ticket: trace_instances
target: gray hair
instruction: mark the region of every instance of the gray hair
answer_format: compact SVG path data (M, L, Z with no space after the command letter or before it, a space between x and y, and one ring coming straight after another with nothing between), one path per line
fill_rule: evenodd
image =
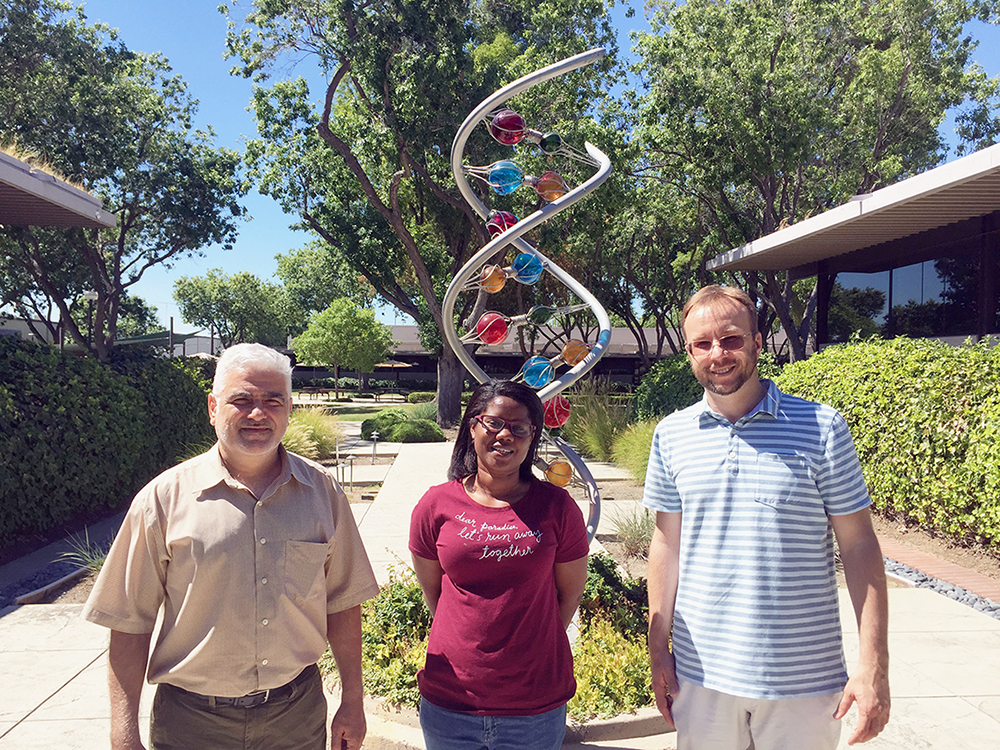
M212 391L218 396L221 382L228 373L234 370L270 370L284 376L286 383L286 393L291 395L291 387L292 365L290 359L285 355L273 349L258 343L241 343L227 348L217 362Z

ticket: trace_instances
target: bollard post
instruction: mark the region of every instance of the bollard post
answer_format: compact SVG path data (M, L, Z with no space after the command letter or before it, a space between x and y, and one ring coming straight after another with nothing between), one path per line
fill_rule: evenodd
M372 453L371 464L374 465L376 460L376 451L377 441L380 436L376 430L371 433L372 449Z

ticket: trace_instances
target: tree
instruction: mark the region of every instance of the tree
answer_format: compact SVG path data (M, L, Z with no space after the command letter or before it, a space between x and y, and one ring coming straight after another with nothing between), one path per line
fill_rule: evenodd
M349 299L341 298L335 300L323 311L313 315L308 326L303 334L294 339L293 348L299 361L303 363L336 368L344 367L358 371L359 377L374 370L374 366L387 357L395 343L388 328L376 320L374 311L360 308Z
M828 321L830 343L843 343L848 341L852 335L858 335L865 339L879 334L880 330L875 318L881 315L885 307L886 299L885 293L872 287L858 288L845 288L839 283L835 283L832 290Z
M269 89L257 88L252 104L261 138L248 144L246 158L261 191L274 197L363 274L382 299L419 322L423 331L439 336L444 326L440 301L448 282L471 254L489 239L484 225L455 191L447 159L451 138L468 111L504 81L600 43L614 49L613 33L603 2L591 0L487 2L381 0L359 5L321 0L309 3L257 2L228 36L229 53L241 60L240 74L263 81L291 55L309 57L329 79L321 107L313 107L305 80L278 80ZM528 102L527 117L538 112L563 113L571 126L600 89L601 77L610 69L611 61L574 78L571 85L551 87L546 102ZM458 422L464 372L455 354L443 347L438 354L438 422L444 425ZM481 141L471 147L470 158L487 164L496 150Z
M640 35L637 46L643 60L636 66L647 87L637 112L638 134L649 155L641 173L669 183L698 200L715 231L704 238L712 254L741 244L940 163L947 151L938 131L946 112L956 107L960 152L992 144L1000 130L997 116L998 83L969 61L976 42L962 33L963 24L974 18L995 23L994 4L963 0L896 0L886 3L857 3L850 0L691 0L683 4L658 4L652 21L653 33ZM783 273L767 272L760 277L749 275L742 281L771 308L788 336L793 360L804 357L816 295L814 289L800 323L792 315L795 294L791 281Z
M255 342L276 347L286 346L289 327L287 297L280 287L261 280L248 272L239 272L230 276L223 273L221 269L212 269L203 277L182 277L174 282L174 296L185 322L216 330L223 346L228 347L238 343Z
M3 299L26 317L37 317L55 333L51 314L56 311L70 337L102 359L108 358L115 339L122 301L148 268L193 254L214 243L230 248L236 236L236 222L243 213L236 152L211 146L213 134L190 129L196 105L162 56L131 52L115 39L115 32L102 25L88 26L82 10L50 0L0 5L0 81L0 140L16 142L19 153L39 155L57 171L101 198L119 222L111 229L4 228L1 239L0 278L4 282ZM90 341L74 315L77 300L88 290L96 291Z
M288 298L292 319L293 336L304 330L312 314L324 310L336 299L343 297L349 298L361 307L371 307L374 300L374 289L334 247L316 241L303 248L276 256L277 264L276 275L281 279Z

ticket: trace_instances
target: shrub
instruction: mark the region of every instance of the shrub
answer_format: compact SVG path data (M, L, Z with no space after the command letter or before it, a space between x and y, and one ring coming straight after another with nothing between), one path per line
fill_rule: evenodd
M372 417L363 421L361 427L361 439L370 441L372 432L376 431L380 434L380 439L384 441L389 439L388 435L394 426L400 424L408 419L408 413L404 409L397 407L392 407L378 412Z
M422 419L411 419L394 426L389 434L388 440L401 443L436 442L443 442L447 439L442 429L433 421Z
M415 674L424 664L431 619L414 574L406 568L401 572L393 569L377 597L362 605L362 654L365 692L384 697L391 705L416 707L420 704ZM335 673L335 666L329 652L320 665L325 673Z
M318 459L325 459L335 455L337 444L344 439L344 432L337 415L329 413L322 407L310 407L293 410L290 419L290 428L294 426L304 429L310 440L314 444L315 454ZM295 451L283 439L286 449Z
M147 476L146 466L138 466L151 445L155 425L146 423L139 393L111 369L91 359L70 356L48 346L19 341L12 337L0 337L0 544L10 543L19 533L47 531L79 515L120 504Z
M148 425L156 425L155 429L149 431L149 441L142 459L145 469L144 482L177 462L188 444L214 439L214 432L208 419L207 398L215 368L215 362L196 359L164 359L153 355L147 350L116 350L110 366L141 394L139 404L144 414L141 420Z
M409 419L423 419L433 421L436 419L437 411L437 406L436 402L425 402L416 405L409 411Z
M655 513L641 506L633 506L631 510L627 512L618 511L611 519L611 524L614 529L617 541L621 544L625 552L631 557L646 558L655 524Z
M581 722L594 717L605 718L632 711L652 704L651 680L648 656L644 638L637 639L619 632L607 619L598 618L579 637L574 648L574 671L577 681L577 692L567 705L569 717Z
M642 380L635 393L635 412L638 419L660 418L697 402L703 396L703 387L693 376L685 353L667 357L656 362Z
M436 391L415 391L407 394L407 401L412 404L424 403L433 401L436 397Z
M564 438L593 460L608 461L612 456L612 446L616 436L627 428L631 412L631 407L613 394L614 388L603 380L590 379L581 382L573 390L569 398L572 408L569 418L564 427Z
M830 405L842 412L851 429L869 490L878 509L888 516L907 521L962 542L1000 547L1000 499L996 491L1000 483L1000 398L996 395L1000 384L1000 350L983 343L952 347L935 341L899 338L888 341L873 340L829 347L805 361L786 366L777 382L784 391Z
M615 463L629 471L640 484L644 483L649 457L653 433L659 420L655 418L634 423L616 436L612 448L612 457Z
M596 619L605 619L626 637L644 642L647 629L648 596L643 582L633 579L624 579L615 561L606 552L589 557L588 573L580 608L580 618L585 630Z
M316 442L312 437L312 433L307 425L290 422L286 431L281 441L287 451L297 454L308 459L316 460L320 457Z

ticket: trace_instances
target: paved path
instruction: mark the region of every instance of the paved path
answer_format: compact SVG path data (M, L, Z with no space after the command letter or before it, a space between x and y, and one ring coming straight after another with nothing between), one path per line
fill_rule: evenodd
M890 589L890 638L893 717L883 735L864 746L873 750L995 750L1000 744L1000 622L926 589ZM29 605L0 611L0 750L51 750L105 750L108 746L108 699L105 679L107 632L78 618L83 605ZM363 538L381 581L391 565L406 564L406 528L411 508L427 487L443 481L451 448L449 444L392 446L380 443L376 451L400 450L393 467L369 466L382 472L382 486L374 503L353 506ZM422 749L418 730L372 717L366 748ZM601 740L564 746L578 749L670 750L676 747L674 735L666 733L626 740ZM856 654L857 640L850 603L842 593L842 618L849 664ZM615 467L592 466L596 477L613 493ZM841 745L843 749L854 717L849 716ZM151 691L146 689L142 705L145 718ZM359 451L370 450L372 446L358 443ZM612 512L605 510L604 524Z

